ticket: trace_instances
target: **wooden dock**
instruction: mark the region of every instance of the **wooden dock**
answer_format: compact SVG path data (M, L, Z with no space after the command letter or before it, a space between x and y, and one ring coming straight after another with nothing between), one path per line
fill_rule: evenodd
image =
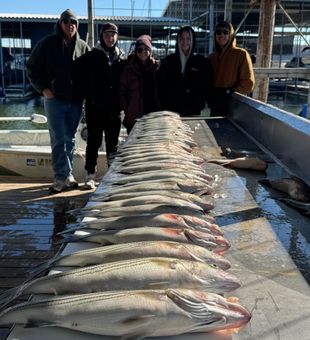
M21 283L29 276L31 270L38 264L44 262L53 257L59 250L62 246L57 242L62 239L57 233L65 229L68 225L77 221L77 217L67 213L69 210L81 208L86 204L91 194L95 190L83 190L82 187L75 190L66 191L62 193L54 195L49 194L48 189L51 183L44 179L39 179L11 176L0 176L0 289L0 293ZM0 339L3 339L8 330L0 328Z

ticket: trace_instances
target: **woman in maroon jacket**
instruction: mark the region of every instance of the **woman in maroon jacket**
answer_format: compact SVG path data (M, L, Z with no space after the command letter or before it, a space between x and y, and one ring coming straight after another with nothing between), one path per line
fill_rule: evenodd
M125 115L123 123L127 130L128 135L135 124L136 119L148 113L159 110L159 102L157 97L155 79L155 72L158 68L158 64L152 56L152 46L151 37L147 35L142 35L136 40L134 53L129 56L128 63L125 67L121 75L120 84L120 103Z

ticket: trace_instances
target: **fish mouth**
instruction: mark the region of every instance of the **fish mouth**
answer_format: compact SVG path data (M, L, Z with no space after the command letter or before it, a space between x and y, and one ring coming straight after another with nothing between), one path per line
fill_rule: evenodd
M220 253L225 251L230 247L230 243L224 238L220 236L213 235L209 233L197 231L198 230L184 229L184 234L187 239L193 243L214 251L216 253Z

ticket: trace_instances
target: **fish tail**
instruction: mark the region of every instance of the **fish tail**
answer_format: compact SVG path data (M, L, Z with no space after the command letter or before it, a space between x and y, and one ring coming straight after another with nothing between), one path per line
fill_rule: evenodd
M51 260L45 263L42 263L37 266L32 270L31 269L30 274L24 282L23 282L24 284L37 277L44 272L50 269L53 263L57 261L53 260Z
M88 226L83 226L77 225L71 228L67 229L66 229L57 233L56 235L63 235L74 232L75 231L78 229L88 228L86 227Z
M1 293L0 300L0 312L5 309L5 307L17 298L22 295L25 286L23 285L16 287L8 290L2 294Z

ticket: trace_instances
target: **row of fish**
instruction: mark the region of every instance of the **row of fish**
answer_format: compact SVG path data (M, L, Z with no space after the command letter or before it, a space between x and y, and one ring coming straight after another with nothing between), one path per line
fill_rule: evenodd
M27 282L4 293L0 298L0 325L19 323L28 327L55 326L84 332L109 336L121 336L125 339L141 339L145 337L168 336L186 333L215 331L230 328L239 328L250 320L251 314L234 299L222 296L238 288L241 284L238 278L228 271L232 264L222 255L231 247L210 212L214 207L212 197L214 191L213 177L203 171L201 164L205 161L191 152L197 146L192 137L192 130L174 113L164 111L149 114L140 119L128 140L119 150L118 154L108 173L103 179L106 189L103 193L95 193L92 202L80 210L70 212L80 215L82 221L63 233L64 241L92 244L92 248L61 255L37 268ZM4 309L7 304L26 294L34 294L35 299ZM52 274L36 278L42 271L54 269Z

